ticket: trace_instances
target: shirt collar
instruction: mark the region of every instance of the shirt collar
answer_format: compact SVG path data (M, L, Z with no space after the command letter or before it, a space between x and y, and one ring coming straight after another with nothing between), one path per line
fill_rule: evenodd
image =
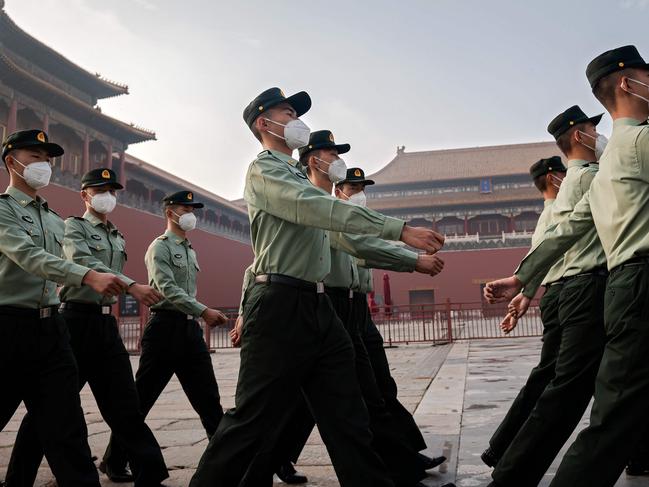
M583 166L594 163L591 161L589 161L581 159L569 159L567 163L567 167L570 168L579 166Z
M169 230L167 230L164 235L170 240L174 242L175 244L180 245L186 242L189 244L189 242L187 239L183 239L176 234Z
M6 193L16 200L23 208L33 202L40 203L45 209L49 211L48 204L44 198L37 196L37 199L35 200L30 196L26 194L17 188L13 186L9 186L6 191Z
M627 117L623 117L625 118L619 118L613 121L613 125L614 127L619 126L637 126L642 124L646 121L638 120L633 118Z
M297 168L298 161L296 160L290 156L282 152L270 149L268 149L268 152L272 154L274 156L286 162L292 166Z
M554 203L555 199L553 198L549 198L551 199L545 199L544 202L544 208L546 208L550 206Z
M93 226L96 226L103 225L103 222L96 216L89 211L86 211L83 216L83 218L90 222ZM110 231L116 230L116 227L109 221L108 220L106 226Z

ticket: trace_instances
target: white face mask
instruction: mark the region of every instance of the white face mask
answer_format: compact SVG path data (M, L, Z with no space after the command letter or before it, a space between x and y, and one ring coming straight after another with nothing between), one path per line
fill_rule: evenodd
M552 173L551 176L551 182L552 186L556 188L556 189L560 189L561 184L563 180L563 179L553 175Z
M592 147L586 144L581 144L595 152L595 156L598 161L603 153L608 143L607 137L602 134L597 133L597 137L594 137L584 132L580 131L578 132L588 137L591 139L595 140L595 147Z
M641 99L645 101L649 104L649 98L636 94L626 90L623 86L624 85L621 85L621 89L622 89L631 95ZM634 82L643 86L649 89L649 85L639 81L631 78L627 78L629 82L630 81Z
M317 167L319 171L328 175L330 181L335 184L345 179L347 172L347 168L346 164L343 159L339 158L336 159L330 163L318 157L314 156L316 160L328 165L328 169L326 173Z
M52 172L52 169L48 161L35 162L26 166L14 157L13 159L24 168L23 175L14 170L14 173L20 177L33 189L37 190L47 186L49 184Z
M294 150L300 147L302 147L308 144L310 135L310 128L305 123L298 119L292 120L285 125L267 118L263 118L267 121L284 127L284 137L269 130L268 132L272 135L284 140L289 149Z
M98 193L91 197L90 204L93 209L99 213L103 214L107 214L111 212L115 209L116 205L116 196L107 191L108 192Z
M171 212L179 218L177 222L176 222L183 231L190 231L196 228L197 219L194 213L186 213L182 215L178 215L176 212Z
M358 206L365 207L367 203L367 199L366 195L364 191L361 191L350 196L346 195L345 193L341 191L341 193L348 201L349 202Z

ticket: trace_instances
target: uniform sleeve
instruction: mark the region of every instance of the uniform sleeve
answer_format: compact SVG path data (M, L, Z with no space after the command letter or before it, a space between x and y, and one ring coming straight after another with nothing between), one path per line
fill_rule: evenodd
M590 207L589 192L587 192L574 208L569 217L558 224L550 226L539 243L523 260L515 272L516 277L525 285L523 294L530 298L534 296L543 279L554 263L561 258L568 249L582 237L584 233L594 225Z
M636 148L639 170L639 178L646 183L649 183L649 127L644 127L640 132L636 140Z
M146 264L155 286L169 302L182 312L197 317L201 316L207 307L192 297L183 289L176 284L175 278L170 264L171 254L165 245L155 244L150 250L146 257Z
M25 271L36 276L68 286L81 287L84 277L90 269L66 260L48 252L42 247L35 245L30 235L19 225L15 221L15 216L9 207L7 202L0 202L0 252Z
M398 272L414 272L418 258L418 254L405 248L375 237L370 237L363 235L356 235L338 232L331 232L331 246L336 249L340 250L363 260L368 267L395 271Z
M315 227L328 230L375 236L388 240L399 240L405 221L386 216L372 210L345 202L325 194L319 189L309 184L305 184L289 170L288 164L270 156L257 158L249 167L244 194L245 199L248 204L284 220L301 225Z
M76 263L94 270L98 272L109 273L113 273L129 286L135 283L135 281L120 273L118 273L111 269L94 256L87 243L86 235L81 222L70 217L65 224L65 232L63 244L63 250L67 259Z
M239 315L243 315L243 308L245 303L245 299L246 293L250 287L254 284L254 280L255 276L253 270L254 262L244 271L244 275L241 294L239 310Z

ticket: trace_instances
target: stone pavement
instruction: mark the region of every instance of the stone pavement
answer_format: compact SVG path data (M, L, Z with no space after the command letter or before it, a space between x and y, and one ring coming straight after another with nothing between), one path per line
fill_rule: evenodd
M490 470L480 462L479 455L536 361L540 348L540 339L504 339L456 343L452 346L407 345L386 349L403 403L414 413L429 446L428 453L432 455L443 453L449 460L423 482L432 487L456 480L458 486L474 487L488 485ZM191 408L175 377L155 405L147 420L161 445L172 476L164 483L170 487L187 486L197 462L206 445L205 434L195 413ZM316 431L309 440L297 467L310 478L309 486L333 487L338 485L325 448ZM225 408L232 407L239 362L238 350L218 350L212 357ZM82 401L90 434L89 442L94 455L101 456L108 440L109 430L102 420L89 390L82 390ZM0 436L0 479L4 476L18 425L24 412L21 408ZM616 487L649 487L649 478L627 479L624 474ZM44 486L51 482L52 476L44 462L36 486ZM548 485L557 462L541 485ZM102 486L118 486L102 478ZM133 357L133 366L137 367L137 358ZM277 481L275 485L285 485Z

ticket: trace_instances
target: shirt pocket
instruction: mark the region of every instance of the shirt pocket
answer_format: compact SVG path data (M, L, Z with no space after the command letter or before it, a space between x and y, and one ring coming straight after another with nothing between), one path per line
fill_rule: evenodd
M179 283L184 287L185 285L187 274L187 263L184 255L180 253L172 251L171 258L172 267L173 273Z
M63 251L63 245L64 235L56 232L52 232L52 242L53 240L52 246L51 253L61 258L65 258Z
M119 237L113 242L113 255L112 264L111 268L117 272L122 272L124 266L127 259L127 255L125 247L125 242L123 238Z
M18 222L19 226L31 237L34 243L40 247L43 247L43 237L41 229L38 225L35 224L33 218L29 215L20 215Z

